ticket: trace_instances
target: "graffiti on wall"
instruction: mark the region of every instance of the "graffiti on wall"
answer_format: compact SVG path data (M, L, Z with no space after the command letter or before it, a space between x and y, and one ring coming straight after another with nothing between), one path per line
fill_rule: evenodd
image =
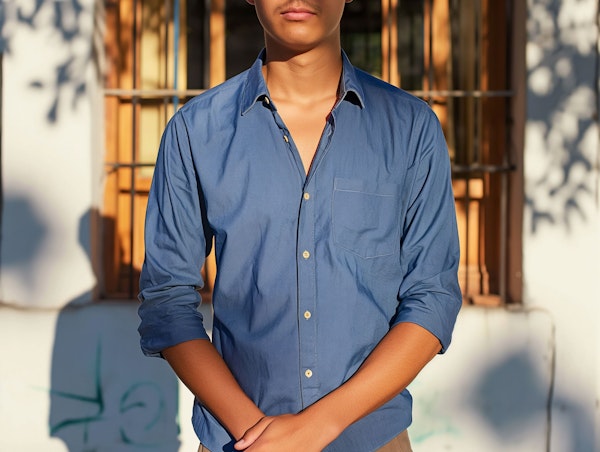
M177 451L179 447L179 429L177 417L178 403L178 385L176 377L162 360L144 358L139 350L136 330L135 303L124 303L115 306L107 303L82 307L68 307L61 312L57 324L52 367L50 395L51 407L48 425L51 436L61 439L71 452L153 450L162 452Z

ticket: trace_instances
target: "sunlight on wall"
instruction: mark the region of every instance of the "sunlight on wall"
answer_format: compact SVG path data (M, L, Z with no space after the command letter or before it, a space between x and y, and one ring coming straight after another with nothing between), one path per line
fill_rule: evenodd
M3 161L4 221L2 232L3 246L1 250L0 299L4 302L27 306L60 306L89 295L96 283L90 261L90 224L86 217L93 204L94 183L100 186L101 180L94 180L94 96L98 83L92 40L94 25L92 0L74 2L34 1L2 2L3 89L2 100L6 113L3 118ZM36 249L23 261L24 250Z
M597 342L592 339L598 333L598 276L600 272L600 231L599 168L600 150L598 116L598 74L600 59L598 52L598 2L589 0L528 0L527 86L528 90L525 148L525 198L523 244L524 304L546 309L556 323L556 394L562 394L552 399L551 450L589 451L598 449L600 438L594 430L600 417Z
M526 127L526 148L525 157L527 202L526 207L526 229L536 232L542 224L561 226L568 232L575 222L587 220L597 192L598 126L596 114L597 88L594 84L596 74L598 33L594 14L596 2L588 0L567 0L560 2L535 2L530 0L529 19L527 25L529 37L526 58L528 73L528 123Z

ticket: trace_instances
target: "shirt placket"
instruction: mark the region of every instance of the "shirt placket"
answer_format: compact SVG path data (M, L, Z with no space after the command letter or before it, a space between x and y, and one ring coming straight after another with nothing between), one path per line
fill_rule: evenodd
M315 236L316 202L315 181L314 176L320 162L328 150L334 128L333 116L329 116L315 155L311 169L304 182L298 218L298 228L296 252L297 276L297 311L299 351L299 374L302 405L304 409L320 398L320 373L317 350L318 328L316 275ZM295 162L298 169L304 176L304 169L298 152L285 125L277 113L273 111L274 118L282 133L282 138Z
M307 406L314 402L317 397L320 377L319 372L317 350L317 333L316 278L315 239L314 226L315 220L314 183L309 182L304 189L299 214L297 248L298 298L298 315L300 358L300 377L303 405Z
M318 306L316 280L317 265L315 227L318 212L317 207L316 175L320 163L328 151L334 128L333 116L328 120L304 186L299 213L298 226L297 250L298 286L298 312L300 359L300 377L304 407L309 406L320 398L321 369L318 357L317 347L318 337Z

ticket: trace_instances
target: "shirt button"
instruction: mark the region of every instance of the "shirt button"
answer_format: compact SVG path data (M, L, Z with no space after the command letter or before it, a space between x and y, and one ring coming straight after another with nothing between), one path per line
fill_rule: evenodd
M313 374L312 370L308 369L305 372L306 379L307 378L311 378Z
M309 259L310 257L310 252L305 250L302 254L302 255L304 259Z
M305 200L309 200L310 199L310 195L307 191L303 196Z
M265 96L264 101L268 106L270 104L270 100L269 98Z
M286 143L289 143L289 139L287 135L284 135L283 138Z
M306 310L304 314L304 318L308 320L309 319L310 319L312 315L310 311Z

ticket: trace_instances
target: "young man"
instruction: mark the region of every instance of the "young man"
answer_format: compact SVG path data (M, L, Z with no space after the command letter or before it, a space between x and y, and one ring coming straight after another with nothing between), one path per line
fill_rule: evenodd
M141 277L141 343L145 354L164 357L196 397L192 422L205 451L291 452L304 451L358 452L411 450L406 430L411 421L411 400L406 388L426 363L448 346L461 298L456 276L459 256L448 154L437 119L425 103L354 68L340 50L340 24L346 0L246 0L254 6L265 33L265 50L249 70L187 103L171 120L163 136L148 206L146 228L146 258ZM214 236L218 269L213 298L214 314L213 343L208 340L199 311L200 269Z

